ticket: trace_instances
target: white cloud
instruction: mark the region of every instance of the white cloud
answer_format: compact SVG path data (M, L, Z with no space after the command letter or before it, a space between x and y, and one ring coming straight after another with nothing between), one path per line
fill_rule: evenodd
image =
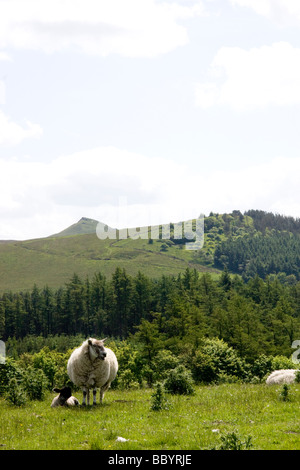
M197 172L163 158L152 159L142 155L132 153L112 147L103 147L60 157L48 163L25 161L0 160L0 208L1 226L0 239L16 239L35 238L57 232L77 221L83 216L90 217L120 228L126 226L142 226L190 219L202 213L217 212L230 212L234 209L245 210L254 208L276 212L299 217L300 211L299 177L300 171L300 158L277 158L269 163L233 171L216 171L209 175Z
M214 183L214 188L219 188L210 201L213 207L220 207L219 211L237 209L242 210L253 209L259 209L276 212L297 217L300 215L300 195L299 190L300 176L300 158L288 158L278 157L267 163L248 167L235 171L217 171L208 182L208 185ZM217 200L221 197L221 203Z
M0 82L0 105L5 104L5 100L6 92L5 82L3 80L1 81Z
M26 121L26 127L23 127L18 124L14 122L0 110L0 145L17 145L25 139L30 138L37 138L41 136L43 131L39 125ZM0 103L2 97L3 101L5 97L5 91L2 89L0 81Z
M271 20L276 22L282 25L288 25L298 23L300 22L300 7L299 0L229 0L232 5L237 5L239 6L252 8L257 14L264 16Z
M0 80L0 105L5 103L5 82L4 80ZM0 61L12 61L12 58L5 52L1 52L0 50Z
M49 163L45 163L25 161L21 162L4 160L0 161L0 205L1 229L0 238L28 238L48 235L58 231L57 223L62 221L61 228L76 221L81 215L102 220L112 226L119 226L135 223L141 225L163 222L167 216L173 218L180 212L181 198L185 188L182 182L186 180L188 173L185 167L161 158L152 159L147 157L111 147L103 147L89 150L70 155L61 156ZM120 204L124 206L124 197L127 208L127 224L119 208ZM190 205L185 208L187 217L191 210Z
M248 110L265 107L271 105L281 106L299 104L300 100L300 49L296 48L285 42L280 42L267 46L246 50L236 47L222 47L215 56L210 67L208 81L197 84L195 89L196 97L196 105L204 109L216 105L230 106L236 110Z
M172 50L187 43L188 39L186 30L179 22L191 17L204 14L204 8L201 0L195 0L187 4L181 4L180 0L175 3L169 3L156 0L107 0L49 0L30 0L26 2L22 0L0 0L0 48L8 48L41 50L48 53L64 50L71 48L89 54L104 56L114 53L129 57L152 57Z
M12 58L5 52L1 52L0 50L0 61L12 61Z

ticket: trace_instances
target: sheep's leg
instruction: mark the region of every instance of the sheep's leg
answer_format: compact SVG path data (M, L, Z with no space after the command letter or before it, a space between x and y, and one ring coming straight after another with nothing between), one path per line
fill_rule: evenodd
M97 391L95 387L93 390L93 405L96 405L96 393Z
M110 385L110 383L108 382L100 388L100 404L104 403L103 402L104 395L105 393L108 389Z
M89 405L89 388L88 390L85 386L83 389L83 400L82 405L85 406L86 404Z
M82 406L85 406L86 404L86 397L87 393L86 388L83 388L83 397Z

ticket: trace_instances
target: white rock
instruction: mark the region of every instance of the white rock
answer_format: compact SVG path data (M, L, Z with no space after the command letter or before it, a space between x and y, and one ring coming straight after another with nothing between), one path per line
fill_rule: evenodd
M122 437L118 436L116 440L118 442L125 442L130 440L128 439L126 439Z

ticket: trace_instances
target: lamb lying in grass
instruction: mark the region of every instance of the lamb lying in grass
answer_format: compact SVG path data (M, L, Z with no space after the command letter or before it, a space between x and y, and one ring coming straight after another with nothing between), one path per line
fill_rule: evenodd
M60 393L53 400L51 406L51 407L64 406L74 406L79 405L79 401L75 397L71 395L71 388L69 387L64 387L60 389L59 388L55 388L54 387L53 392Z
M111 382L115 379L118 369L118 362L114 353L111 349L103 347L105 339L101 340L90 338L83 342L82 345L73 351L68 361L67 367L67 371L71 381L77 386L81 387L83 391L83 400L82 405L89 405L89 393L90 389L93 389L93 405L96 405L96 389L100 387L100 403L102 404L105 391L110 387Z
M276 370L271 373L267 378L266 380L266 384L270 385L275 384L287 384L294 383L296 378L296 372L298 372L298 369L283 369L279 370Z

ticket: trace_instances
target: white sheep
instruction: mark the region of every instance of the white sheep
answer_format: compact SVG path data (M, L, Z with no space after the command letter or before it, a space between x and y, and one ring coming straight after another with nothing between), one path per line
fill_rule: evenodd
M53 392L59 393L53 400L51 404L51 407L64 406L74 406L79 405L79 403L78 399L71 395L71 388L69 387L64 387L60 389L59 388L55 388L54 387Z
M283 369L279 370L276 370L271 373L267 378L266 380L266 384L270 385L277 384L289 384L295 382L296 373L299 369Z
M68 361L67 367L67 371L71 381L76 385L82 388L83 392L83 400L82 405L89 405L89 393L90 389L93 389L93 405L96 405L96 389L100 387L100 403L102 404L105 391L110 387L111 382L115 379L118 369L118 362L114 352L110 349L104 347L104 342L106 338L102 340L90 338L83 342L82 345L73 351Z

